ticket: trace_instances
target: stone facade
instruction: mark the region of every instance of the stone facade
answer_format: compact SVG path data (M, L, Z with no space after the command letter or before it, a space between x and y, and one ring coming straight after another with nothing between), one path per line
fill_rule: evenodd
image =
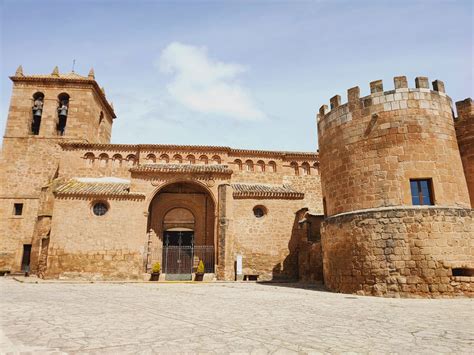
M473 284L474 227L468 189L463 171L469 172L472 166L468 120L463 110L459 109L458 140L455 132L451 100L444 92L444 84L438 80L433 82L433 90L429 89L428 78L416 77L416 89L408 88L406 77L395 77L395 90L384 92L382 81L370 83L371 94L360 99L358 87L348 89L348 103L341 105L340 96L331 98L331 112L325 106L321 107L318 117L321 179L326 218L321 229L324 279L329 289L341 292L392 296L472 294ZM425 199L414 194L412 188L421 178L426 184ZM418 198L422 202L420 206L412 206Z
M198 247L206 247L206 253L213 253L205 266L219 279L232 280L236 278L236 255L242 255L243 277L247 275L263 280L299 279L297 236L293 229L300 209L322 213L318 155L311 152L279 152L237 149L212 146L140 145L110 144L111 127L115 116L112 106L95 80L93 70L86 78L74 73L62 74L56 69L49 75L26 75L20 67L13 78L13 92L3 146L2 165L1 217L1 243L0 270L12 272L25 271L24 248L31 245L29 271L46 278L120 279L145 279L155 263L167 264L169 256L163 251L170 238L191 232L195 260ZM57 129L60 98L65 93L69 99L68 115L64 133ZM41 120L37 134L32 131L32 110L39 92L44 99ZM106 205L107 212L100 216L94 214L94 205ZM24 203L21 215L15 215L14 203ZM260 207L264 214L256 216L255 207Z
M36 223L44 224L43 220L51 217L50 211L45 211L42 207L41 196L46 195L43 190L57 176L61 150L59 143L71 139L86 139L93 142L104 142L110 140L112 121L115 115L103 92L98 86L91 71L88 77L83 77L73 73L67 74L59 74L56 67L51 75L42 75L24 76L21 66L12 78L13 87L8 118L4 136L0 164L0 176L2 183L0 187L0 238L2 246L0 261L0 269L15 271L19 270L23 252L23 245L33 244L33 250L40 250L40 241L33 237L38 234ZM61 135L57 130L59 98L65 92L70 93L67 135ZM32 110L37 92L44 96L40 126L37 135L32 134ZM14 215L13 204L23 204L22 214L18 216ZM38 253L32 253L32 258L37 261Z
M25 75L20 67L14 76L10 110L2 148L0 200L0 272L29 272L45 278L120 279L147 279L156 262L162 265L162 279L195 273L200 260L204 263L207 278L222 280L300 280L306 282L324 282L331 291L389 296L434 296L473 295L474 218L471 207L473 196L473 107L470 99L457 103L458 118L453 119L451 99L444 93L444 84L437 80L430 91L427 77L416 78L416 89L409 89L405 77L395 77L395 90L384 92L382 81L371 82L371 95L360 98L358 86L348 90L348 104L342 104L339 95L331 98L331 111L324 105L318 115L319 152L291 152L235 149L230 147L145 144L109 144L115 115L113 107L96 81L92 69L87 77L74 73L62 74L56 69L49 75ZM429 187L429 201L413 194L413 183L422 179ZM66 97L67 121L61 110ZM417 197L426 205L414 206Z

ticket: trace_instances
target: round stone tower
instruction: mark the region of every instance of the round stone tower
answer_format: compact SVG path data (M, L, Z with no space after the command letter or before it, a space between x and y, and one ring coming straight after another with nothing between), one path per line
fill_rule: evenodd
M455 125L459 148L463 165L471 202L471 206L474 208L474 105L471 98L468 98L462 101L456 102L456 105L458 116L455 121Z
M416 89L408 88L406 77L394 77L395 90L385 91L381 80L370 83L371 95L361 98L359 87L348 89L348 102L342 105L340 95L330 99L331 110L322 105L318 117L321 179L325 210L327 217L322 229L322 238L325 282L330 289L342 292L384 295L460 293L471 292L471 281L457 277L458 270L468 274L473 266L474 238L473 214L455 132L451 99L445 94L443 81L435 80L431 91L427 77L416 77Z

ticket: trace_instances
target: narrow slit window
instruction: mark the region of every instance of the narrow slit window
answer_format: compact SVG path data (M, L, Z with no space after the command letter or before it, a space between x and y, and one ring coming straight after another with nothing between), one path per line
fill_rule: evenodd
M410 184L412 200L412 205L434 205L433 194L432 183L432 179L411 179Z
M14 215L17 216L21 216L23 212L23 203L14 203Z
M474 275L474 268L453 268L452 271L452 275L454 276L458 276L473 277Z

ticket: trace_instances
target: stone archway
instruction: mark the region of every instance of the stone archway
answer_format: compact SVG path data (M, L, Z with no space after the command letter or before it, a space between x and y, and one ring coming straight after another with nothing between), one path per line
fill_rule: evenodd
M156 262L161 262L163 273L166 265L171 270L183 272L183 268L178 268L174 263L183 263L188 261L179 259L180 256L191 253L193 261L190 269L194 270L200 260L204 260L207 273L214 273L216 261L215 255L216 245L215 231L216 227L216 210L214 200L210 192L204 187L192 182L175 182L161 188L152 199L149 206L148 229L150 233L150 255L149 266ZM180 253L174 262L174 253ZM177 250L178 246L182 249Z

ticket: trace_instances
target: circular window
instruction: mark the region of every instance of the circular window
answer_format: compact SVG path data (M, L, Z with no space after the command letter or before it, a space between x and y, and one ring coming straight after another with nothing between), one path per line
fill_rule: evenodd
M262 206L256 206L253 208L253 212L256 218L262 218L266 213L266 209Z
M97 216L102 216L106 214L108 210L108 207L106 203L102 202L98 202L93 205L93 213Z

